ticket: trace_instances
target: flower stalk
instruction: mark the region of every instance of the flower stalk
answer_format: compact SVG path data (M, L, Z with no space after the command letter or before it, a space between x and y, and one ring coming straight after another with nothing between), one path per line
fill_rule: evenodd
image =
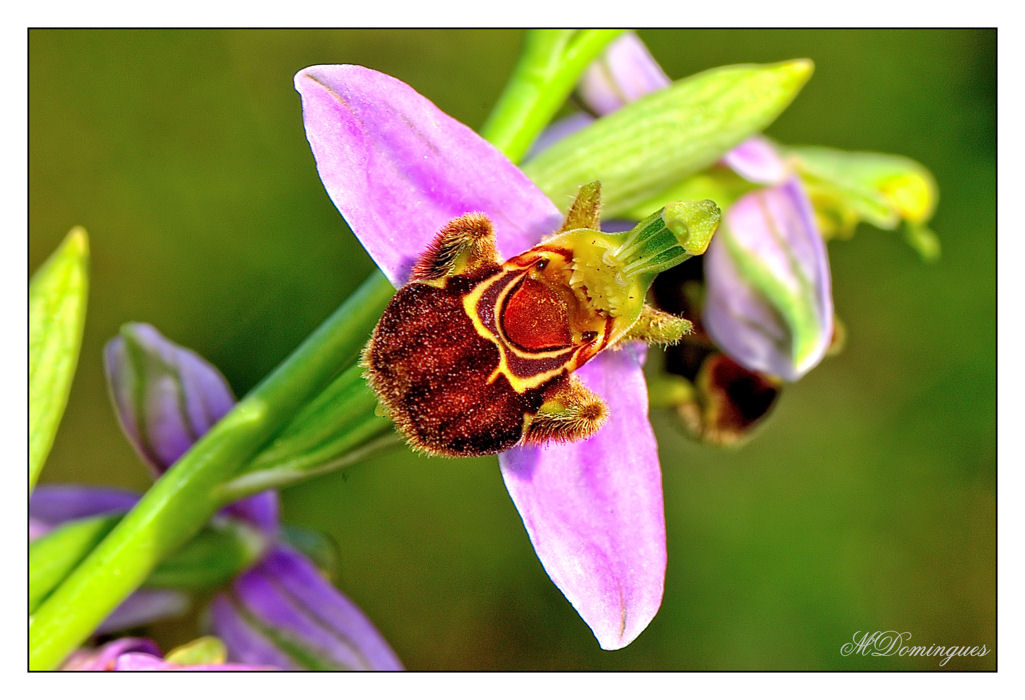
M523 53L515 71L480 134L514 162L519 161L527 151L534 139L549 122L573 90L580 76L588 66L623 30L536 30L527 33Z

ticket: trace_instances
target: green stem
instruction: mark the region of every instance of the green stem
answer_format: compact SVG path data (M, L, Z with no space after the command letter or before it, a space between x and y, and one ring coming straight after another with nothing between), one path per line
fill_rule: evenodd
M523 53L511 79L480 133L513 161L517 162L524 156L536 137L551 120L574 88L583 71L622 30L532 30L527 33Z
M249 463L241 468L235 476L270 469L286 464L310 464L315 458L312 453L322 453L334 441L342 437L351 423L372 414L378 400L363 379L361 367L354 365L343 372L296 416L280 434Z
M29 545L29 583L28 606L30 615L54 588L63 580L114 527L122 516L118 515L104 515L80 519L57 528Z
M382 448L399 444L391 421L376 414L377 398L364 381L360 367L355 365L336 378L325 390L306 406L275 440L236 473L232 479L220 488L221 503L228 503L271 488L281 488L317 475L338 469L366 457Z
M391 422L372 415L359 424L346 428L345 440L348 444L348 451L328 461L320 461L314 466L299 470L285 466L247 473L234 478L218 489L219 501L225 505L266 490L283 488L319 475L330 473L370 458L385 450L402 445L403 441L395 431Z
M144 581L156 565L200 529L226 498L221 487L354 358L394 290L380 272L375 273L287 359L186 453L145 495L137 505L43 603L29 622L29 665L31 669L54 669L115 607ZM482 135L515 162L519 160L571 91L586 66L619 32L608 30L589 30L580 32L540 31L529 33L528 48ZM362 422L353 426L364 442L373 439L380 427L370 409ZM273 479L261 479L259 484L233 482L235 495L278 485ZM259 480L256 471L247 477Z

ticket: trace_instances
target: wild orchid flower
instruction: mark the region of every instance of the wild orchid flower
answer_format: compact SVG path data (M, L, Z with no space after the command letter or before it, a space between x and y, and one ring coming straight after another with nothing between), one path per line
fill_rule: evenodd
M213 599L210 611L211 630L224 642L231 662L285 669L350 669L397 670L403 668L392 650L361 611L327 581L306 557L280 540L279 500L276 491L267 491L226 506L217 517L243 523L259 533L261 554L253 565ZM118 418L130 441L158 477L234 405L234 397L224 377L199 355L168 340L150 325L129 324L107 345L104 356L109 385ZM75 518L129 511L139 497L126 491L69 486L37 488L30 502L30 518L40 532ZM189 600L178 591L142 589L127 599L106 621L100 631L115 631L183 612ZM109 647L118 653L101 652L100 666L139 670L177 667L172 661L160 659L159 654L128 655L122 647ZM78 658L91 658L88 651L81 651Z
M304 122L319 173L328 194L368 253L396 287L409 282L416 261L450 222L477 211L491 221L498 258L508 260L537 245L542 238L558 231L563 218L556 207L514 164L472 130L448 116L407 85L391 77L361 66L310 66L296 75L295 86L302 97ZM593 631L603 649L618 649L630 643L648 624L661 605L666 558L661 476L655 439L647 419L647 394L642 372L645 349L629 343L621 351L601 353L575 373L589 392L593 392L608 406L608 422L588 440L511 448L498 455L503 477L542 565Z

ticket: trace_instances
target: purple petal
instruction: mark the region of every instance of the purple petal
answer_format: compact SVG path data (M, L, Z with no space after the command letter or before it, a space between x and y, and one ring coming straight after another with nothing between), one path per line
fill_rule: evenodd
M119 671L173 670L171 669L180 668L173 664L168 663L158 656L140 652L130 652L117 657L112 670Z
M60 668L64 670L112 670L119 656L124 654L136 652L160 658L161 653L159 648L153 641L143 638L132 638L128 637L115 640L97 648L87 649L79 649L72 653Z
M609 219L601 222L601 230L610 233L616 233L627 232L633 229L638 223L636 220L619 219Z
M54 528L49 523L30 517L29 520L29 542L32 542L50 532Z
M589 109L600 116L614 112L626 104L635 101L648 94L662 89L670 85L671 81L651 55L646 46L633 32L623 35L611 44L599 59L590 65L577 88L579 95Z
M288 669L306 668L312 665L325 668L380 670L401 670L401 665L394 653L362 612L355 605L328 583L305 557L285 547L276 547L258 567L241 576L232 586L233 596L218 596L212 611L213 632L226 643L231 659L247 663L269 664ZM286 639L288 644L274 644L275 639Z
M31 521L51 527L71 520L111 513L126 512L132 508L140 498L139 494L134 492L103 487L92 487L73 485L48 485L37 487L31 495L29 505L29 514Z
M147 653L133 652L121 655L117 658L113 668L116 671L252 671L279 670L272 667L265 666L227 663L223 664L207 664L185 665L169 662Z
M513 163L469 128L448 116L409 86L387 75L357 65L309 66L295 76L295 87L302 97L304 124L322 182L330 197L371 257L397 287L407 281L412 265L447 221L474 210L487 214L494 224L500 253L506 258L519 254L558 228L561 218L555 206Z
M825 245L815 225L810 204L798 180L793 178L783 185L750 193L736 202L727 213L723 230L713 239L704 260L707 294L702 317L706 330L724 352L747 369L771 374L794 382L821 361L832 338L833 318L829 264Z
M254 525L265 534L269 536L276 536L279 526L279 498L276 491L266 491L236 502L226 507L221 511L232 517L246 521Z
M722 161L729 167L742 177L757 184L774 185L783 182L787 176L787 169L784 162L770 142L763 137L755 136L745 141L724 155Z
M108 381L119 420L128 437L139 453L159 473L167 469L223 416L233 407L235 400L225 379L212 365L195 353L168 340L149 324L128 324L107 344L104 355Z
M666 562L662 485L655 438L647 418L647 392L641 368L645 350L633 344L621 350L605 352L577 372L586 385L606 400L610 410L609 422L591 439L582 442L513 449L499 455L506 486L521 516L535 550L545 570L591 628L603 649L624 648L644 630L661 606Z
M243 660L248 663L269 665L286 670L297 669L297 665L286 653L276 646L267 635L246 619L248 615L237 601L225 594L220 594L212 602L210 608L210 618L211 626L215 633L225 644L228 650L230 659Z
M98 627L93 634L102 634L137 627L164 619L183 616L188 610L191 602L187 595L179 591L159 589L139 589L122 602Z

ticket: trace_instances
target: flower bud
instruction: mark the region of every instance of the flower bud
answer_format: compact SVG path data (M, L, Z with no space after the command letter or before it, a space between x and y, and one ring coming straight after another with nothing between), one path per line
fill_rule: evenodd
M158 474L166 470L196 441L234 405L234 397L225 379L215 368L194 352L171 342L148 324L125 324L117 336L108 343L104 352L105 367L111 394L119 421L129 439L140 455Z
M833 336L833 312L829 266L825 245L816 228L807 198L797 179L793 177L783 185L756 191L741 197L727 212L721 232L713 240L705 259L707 293L703 316L704 329L724 352L746 369L795 381L820 362Z
M582 77L577 89L578 96L585 107L599 116L614 112L626 104L670 85L671 81L651 55L644 43L632 32L627 32L610 44L603 54L589 66Z

